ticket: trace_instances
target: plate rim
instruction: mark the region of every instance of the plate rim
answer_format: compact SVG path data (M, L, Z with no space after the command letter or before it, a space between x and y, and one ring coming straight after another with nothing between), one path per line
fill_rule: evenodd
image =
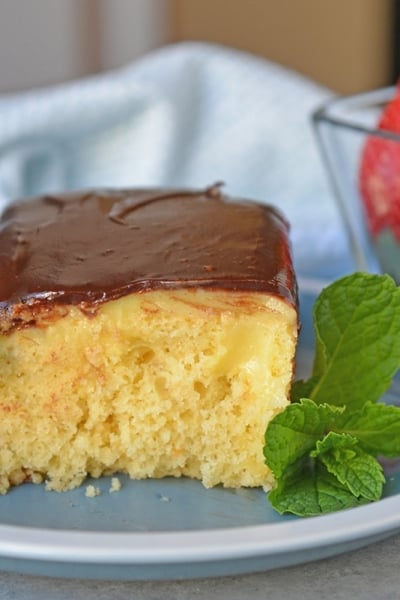
M395 534L400 528L399 493L368 505L314 517L293 519L280 522L250 526L197 530L149 532L102 532L96 531L53 529L22 526L0 525L0 557L30 560L45 560L50 562L81 563L140 565L204 562L258 557L346 543L381 534Z

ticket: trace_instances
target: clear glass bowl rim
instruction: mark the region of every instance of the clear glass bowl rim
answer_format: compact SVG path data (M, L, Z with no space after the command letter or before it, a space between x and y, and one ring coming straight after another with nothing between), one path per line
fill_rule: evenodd
M330 99L313 111L312 116L312 120L316 126L323 123L386 139L400 142L400 134L391 131L368 126L364 124L358 123L354 116L355 112L360 113L367 108L382 106L394 98L396 87L391 86L364 93L346 96L336 96Z

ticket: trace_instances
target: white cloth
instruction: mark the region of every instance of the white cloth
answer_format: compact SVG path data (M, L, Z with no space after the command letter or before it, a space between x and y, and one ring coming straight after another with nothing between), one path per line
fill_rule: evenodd
M291 224L291 235L296 268L300 276L329 278L344 271L348 253L342 226L320 159L310 120L312 111L330 96L329 92L297 74L258 57L222 47L198 43L183 43L161 49L120 70L55 87L14 95L0 96L0 204L18 197L40 193L95 187L148 186L177 186L204 187L222 179L227 193L275 204L284 212Z

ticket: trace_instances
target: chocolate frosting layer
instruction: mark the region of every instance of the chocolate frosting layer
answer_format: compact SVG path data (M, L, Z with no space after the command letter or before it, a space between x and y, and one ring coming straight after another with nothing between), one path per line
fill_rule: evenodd
M151 290L196 287L273 293L296 306L297 301L296 284L287 236L288 224L274 208L253 202L226 198L217 185L203 191L138 189L95 191L31 198L13 203L3 213L0 224L0 307L3 311L18 303L30 304L79 304L88 306L117 298L132 292L145 292Z

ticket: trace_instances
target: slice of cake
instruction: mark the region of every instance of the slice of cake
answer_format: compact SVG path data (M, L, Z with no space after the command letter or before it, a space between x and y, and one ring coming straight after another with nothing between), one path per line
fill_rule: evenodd
M126 472L133 478L184 476L201 479L205 486L268 486L273 479L263 460L264 434L268 421L288 404L298 326L296 286L287 237L287 223L274 208L248 201L226 198L216 186L204 191L144 190L98 191L32 198L16 202L6 209L0 222L0 493L24 481L45 481L48 489L62 491L79 485L87 476Z

